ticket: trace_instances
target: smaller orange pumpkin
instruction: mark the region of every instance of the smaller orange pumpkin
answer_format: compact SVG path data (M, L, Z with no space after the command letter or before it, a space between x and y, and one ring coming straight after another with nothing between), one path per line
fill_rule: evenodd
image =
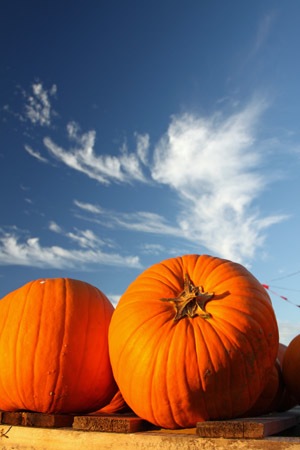
M97 288L85 282L66 278L48 279L32 281L10 293L0 301L0 409L8 411L21 410L28 410L45 413L64 413L89 412L107 405L118 390L113 377L108 351L108 328L114 309L107 297Z
M292 340L288 345L283 358L283 369L282 367L284 381L289 392L293 396L294 396L298 404L300 404L300 383L299 379L300 367L300 334L296 336Z

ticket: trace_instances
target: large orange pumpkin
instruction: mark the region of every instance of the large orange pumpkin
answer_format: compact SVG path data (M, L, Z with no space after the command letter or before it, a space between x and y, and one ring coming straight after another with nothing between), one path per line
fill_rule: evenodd
M29 410L47 413L63 413L93 411L109 403L117 390L110 364L108 350L108 328L114 308L105 295L97 288L82 281L64 278L41 279L30 282L4 297L0 302L0 410Z
M152 266L139 275L129 286L121 298L113 315L109 330L109 349L114 376L125 401L136 414L156 425L167 428L193 427L199 421L237 417L250 409L262 391L275 363L279 340L277 323L270 299L266 291L252 274L241 265L230 261L206 255L185 255L165 260Z
M282 368L283 376L288 392L294 397L300 405L300 383L299 379L300 369L300 334L293 338L287 347L283 357L283 364Z

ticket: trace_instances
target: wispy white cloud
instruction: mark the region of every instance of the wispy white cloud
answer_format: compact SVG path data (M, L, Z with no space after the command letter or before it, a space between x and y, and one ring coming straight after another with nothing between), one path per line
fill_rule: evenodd
M149 144L149 138L147 135L143 136L138 134L136 136L136 150L130 153L126 144L121 146L119 156L103 155L105 154L97 155L94 150L96 136L96 132L93 130L80 134L79 126L76 123L72 122L67 125L67 131L69 139L75 146L67 150L57 145L51 138L47 137L44 140L44 144L51 155L71 168L81 172L103 184L110 184L111 182L130 183L135 181L146 182L147 180L143 172L143 165L146 159L147 151Z
M24 186L22 183L20 186L21 190L25 191L29 191L31 189L27 186Z
M102 245L104 245L104 241L97 236L96 235L93 231L88 229L86 230L79 230L75 228L76 229L72 232L68 232L66 235L68 238L78 243L79 246L83 248L93 248L98 247Z
M141 268L141 264L138 256L125 256L115 253L110 253L102 251L98 246L83 245L83 241L80 241L80 249L69 249L58 246L42 246L38 237L31 237L24 239L20 230L16 229L6 232L0 229L0 265L17 265L44 268L54 268L58 269L71 268L83 270L96 264L108 266L123 266L133 268ZM88 238L94 238L94 236L89 236L85 235L86 245Z
M105 226L122 228L135 231L180 237L194 244L195 248L203 247L208 251L219 256L246 263L253 259L257 251L264 243L266 230L271 226L285 220L286 216L278 214L265 216L254 206L254 202L263 192L266 187L272 180L262 167L264 162L263 145L257 138L257 125L266 106L265 102L256 99L244 108L228 116L217 114L205 118L190 114L185 114L173 117L167 131L154 149L153 162L148 166L153 179L156 183L168 185L178 195L178 207L171 222L162 215L146 211L139 211L132 213L124 213L113 211L107 211L97 205L83 204L75 204L80 208L96 214L98 222Z
M63 231L61 227L54 221L50 221L49 226L49 230L50 230L54 232L59 234L63 233Z
M148 134L140 135L142 134L135 133L136 143L137 143L136 150L137 155L139 160L145 165L148 163L148 158L150 142L150 138Z
M89 212L97 214L101 214L103 210L100 206L78 201L79 200L74 200L74 204L81 209L82 209Z
M41 162L46 163L48 163L48 160L42 156L39 152L32 149L29 145L24 145L25 149L31 156L35 158Z
M263 16L260 21L258 25L257 33L256 33L254 45L251 52L251 56L254 56L265 44L271 32L273 26L275 22L277 15L277 13L274 9Z
M94 213L98 218L93 220L104 226L112 228L119 228L146 233L160 234L181 237L181 230L176 226L171 225L165 217L155 213L144 211L139 211L131 213L124 213L111 210L106 210L96 205L88 204L75 201L76 206L86 211Z
M152 255L162 260L173 256L176 257L183 254L196 253L195 247L191 243L185 242L182 240L176 240L176 243L172 242L172 246L167 241L166 245L150 243L145 242L139 246L140 251L142 255Z
M256 30L254 32L248 51L244 51L244 57L239 59L239 67L238 71L243 74L245 70L249 72L249 64L252 64L259 55L262 54L266 47L269 37L273 31L276 20L278 15L276 10L270 10L265 14L260 17L257 26Z
M110 239L102 239L93 232L92 230L88 229L82 230L74 227L72 231L66 231L59 225L54 221L49 222L49 230L61 235L67 238L83 248L100 248L107 247L111 248L116 247Z
M256 135L256 126L265 106L264 102L256 100L240 111L227 117L217 115L205 119L192 115L174 116L167 132L155 149L152 177L158 182L166 184L176 191L181 201L180 206L181 210L177 219L183 235L218 255L241 262L253 258L256 250L264 243L264 231L270 226L283 220L285 216L277 215L265 217L253 209L253 201L262 193L268 182L267 174L260 170L262 159L259 143L255 141Z
M22 117L23 119L28 120L35 125L46 126L50 126L53 115L55 115L55 112L52 108L51 102L50 100L52 96L55 96L57 89L56 85L52 85L51 89L45 89L42 83L38 82L32 84L30 93L23 91L23 94L26 100L24 114Z
M109 217L111 218L110 223L116 226L133 231L147 232L159 234L171 235L179 237L180 233L178 227L175 227L168 223L167 219L160 215L155 213L143 211L139 211L134 213L120 213L110 214Z
M166 252L166 247L162 246L164 245L156 244L148 244L146 243L141 246L142 253L149 254L158 255L164 252Z

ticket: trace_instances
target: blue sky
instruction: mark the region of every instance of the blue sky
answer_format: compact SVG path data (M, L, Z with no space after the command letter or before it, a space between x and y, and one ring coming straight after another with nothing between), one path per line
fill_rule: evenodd
M131 281L144 269L164 259L188 253L209 254L230 259L246 266L269 290L279 325L281 342L287 343L299 332L300 304L299 292L300 166L300 118L299 1L183 0L72 1L2 0L1 5L0 49L1 53L0 80L0 177L1 189L0 254L0 297L31 280L42 277L69 277L84 280L98 287L115 303Z

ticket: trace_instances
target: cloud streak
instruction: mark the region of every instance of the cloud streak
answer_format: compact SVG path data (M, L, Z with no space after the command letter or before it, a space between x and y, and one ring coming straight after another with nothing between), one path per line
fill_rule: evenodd
M80 247L85 248L90 248L94 249L106 246L111 247L113 246L111 241L105 241L99 238L93 231L89 229L81 230L77 228L74 228L73 231L65 232L62 227L52 220L49 224L49 230L62 235L73 241L75 243Z
M32 149L29 145L24 145L25 149L29 155L35 158L41 162L46 163L48 163L48 160L42 156L39 152Z
M252 57L257 54L260 50L265 44L270 34L275 21L277 17L276 11L272 11L267 14L265 14L259 23L259 24L254 45L251 53L251 57Z
M110 253L102 251L95 235L86 231L82 233L69 233L68 237L79 244L79 248L75 248L69 249L58 246L42 246L38 237L30 237L22 240L21 231L16 229L9 232L0 231L0 265L14 265L44 268L64 269L68 268L85 270L94 265L116 266L134 268L141 268L141 264L138 256L125 256L115 253ZM52 230L59 231L61 230L59 226L54 226L52 222Z
M94 222L109 228L118 228L125 229L129 231L164 235L180 237L182 233L181 229L176 226L171 225L166 218L161 215L155 213L144 211L139 211L131 213L124 213L111 210L106 210L98 205L96 205L85 203L75 200L74 203L78 208L90 213L94 214L94 219L90 219ZM78 216L78 217L89 220L86 216Z
M83 202L77 201L79 200L74 200L74 204L79 208L85 211L96 214L101 214L103 210L100 206L91 204L89 203Z
M146 182L147 180L143 172L143 166L146 161L149 144L149 136L136 134L136 150L133 152L129 152L127 146L123 145L120 150L120 156L102 155L97 155L94 150L96 136L96 132L93 130L80 134L79 126L75 122L70 122L67 126L67 132L69 140L75 145L68 150L57 145L51 138L47 137L44 140L44 144L51 155L74 170L80 171L89 177L96 180L100 183L108 185L112 182L121 183L130 183L138 181L142 182Z

